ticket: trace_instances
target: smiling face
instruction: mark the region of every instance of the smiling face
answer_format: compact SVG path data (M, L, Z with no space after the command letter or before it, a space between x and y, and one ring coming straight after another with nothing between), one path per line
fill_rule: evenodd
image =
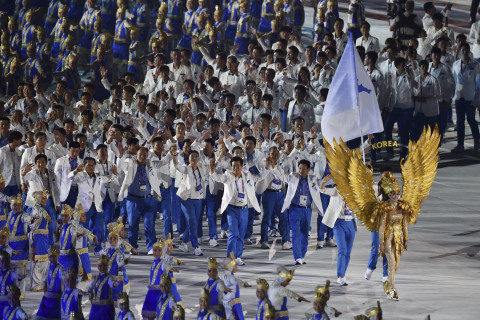
M209 278L212 279L216 279L218 275L218 270L215 268L209 268L207 272Z

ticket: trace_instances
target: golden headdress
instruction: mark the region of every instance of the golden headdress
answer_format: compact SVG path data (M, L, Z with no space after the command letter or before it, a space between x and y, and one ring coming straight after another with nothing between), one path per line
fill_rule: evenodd
M239 7L244 6L245 6L248 11L248 0L240 0L239 3Z
M12 69L12 67L17 67L17 69L20 65L20 62L18 58L16 57L15 56L10 65L10 69Z
M174 306L174 310L173 317L180 317L182 319L186 318L185 317L185 312L183 307L179 304L175 304Z
M332 5L336 5L336 1L329 0L327 3L327 6Z
M21 194L17 194L16 198L15 196L10 197L10 204L23 204L23 198Z
M379 190L381 194L385 195L389 197L393 195L394 194L399 194L400 192L400 187L399 182L394 175L390 172L385 172L384 177L381 179L379 184L380 188Z
M216 258L211 258L213 257L209 258L209 262L208 263L207 269L218 269L218 264Z
M129 304L129 297L127 293L126 292L122 292L118 294L117 293L118 301L117 299L118 304L122 303L127 304Z
M152 37L151 42L152 49L157 47L160 46L159 39L157 38L153 38Z
M260 289L266 291L269 289L269 285L267 281L265 279L259 278L257 280L256 278L257 288L258 289Z
M314 299L315 302L319 302L323 305L325 306L327 302L328 301L326 296L324 295L318 295L318 296L316 295Z
M33 195L35 202L37 202L41 200L43 198L47 198L48 196L48 194L45 188L44 187L42 191L37 191L33 193Z
M162 31L160 34L159 38L157 39L161 42L165 41L165 39L166 41L168 37L167 33Z
M170 245L168 244L172 243L171 233L170 232L167 236L167 238L163 241L164 245L164 247Z
M13 16L8 16L8 26L15 26L17 23L17 21L15 17Z
M108 255L101 255L97 262L97 265L101 265L104 264L108 265L109 263L109 259Z
M60 254L60 250L59 248L55 246L51 246L48 251L48 256L54 256L58 257Z
M59 7L58 10L59 14L61 12L65 12L66 9L67 11L67 7L63 6Z
M120 229L124 228L123 217L119 217L117 220L118 227L116 228Z
M31 41L27 44L27 52L30 51L31 51L35 52L36 50L36 46L35 42Z
M68 204L64 204L62 209L61 214L65 214L71 216L72 216L73 212L73 210Z
M72 44L73 46L74 42L74 38L72 34L69 34L66 39L65 41L65 45L68 44Z
M200 296L200 300L202 298L209 300L207 301L210 301L210 295L209 291L205 288L201 288Z
M122 3L118 8L117 10L117 14L119 13L124 14L126 10L126 8L125 4Z
M101 24L99 25L103 26L104 22L102 18L100 17L102 16L98 16L97 15L96 20L94 24Z
M75 220L79 220L81 216L82 213L85 213L85 211L82 204L79 202L74 210L72 215Z
M153 248L158 248L163 249L164 245L164 243L160 238L153 244Z
M284 5L283 2L284 1L278 0L276 1L275 1L274 5L280 7L278 8L282 9Z
M201 14L197 17L196 21L198 25L199 23L200 22L204 22L206 21L206 17L202 14Z
M233 252L230 252L230 256L226 258L225 257L224 264L224 268L227 270L235 266L236 264L236 260L234 255Z
M159 8L159 11L168 11L168 7L166 2L162 2L162 3Z
M67 28L67 30L70 26L70 22L69 19L65 18L64 17L61 25L61 27Z
M25 17L30 16L31 17L33 13L31 9L29 10L25 13Z
M10 233L9 228L7 226L3 226L0 230L0 236L3 236L8 238Z
M75 54L72 53L68 55L66 63L68 64L66 65L70 65L73 62L77 62L78 60L78 56L79 55Z
M130 34L134 34L139 35L141 31L141 29L135 26L130 24L131 25L126 26L128 27L126 28L130 30Z
M222 8L218 5L216 5L215 8L214 14L219 14L220 16L224 13L223 12Z
M172 284L172 282L171 278L168 274L164 273L161 276L160 284L163 284L169 287L170 288Z
M0 183L4 183L5 182L2 172L0 172ZM3 44L2 43L1 50L9 50L9 47L5 48Z
M279 276L280 277L286 280L289 279L290 281L293 277L295 271L294 269L290 270L289 270L283 266L278 266L277 268L277 272Z
M365 313L368 317L370 319L375 319L379 316L382 315L382 311L379 300L378 302L377 300L377 306L375 307L370 308L365 311Z
M37 34L38 35L45 35L46 33L46 29L40 26L37 26L35 30L35 31Z
M208 21L207 22L206 28L208 32L209 37L210 36L214 36L213 35L217 34L217 30L216 29L210 20Z
M315 297L319 296L324 295L328 292L329 292L330 280L327 280L325 286L321 287L322 286L317 286L315 289Z

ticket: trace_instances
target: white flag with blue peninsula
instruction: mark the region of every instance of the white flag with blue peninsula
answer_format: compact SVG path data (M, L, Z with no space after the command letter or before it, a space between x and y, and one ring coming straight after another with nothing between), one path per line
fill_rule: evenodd
M340 137L345 141L351 140L366 135L383 131L383 124L374 87L366 71L351 37L350 37L332 81L327 98L323 113L321 124L321 129L323 136L332 145L334 137L338 142Z

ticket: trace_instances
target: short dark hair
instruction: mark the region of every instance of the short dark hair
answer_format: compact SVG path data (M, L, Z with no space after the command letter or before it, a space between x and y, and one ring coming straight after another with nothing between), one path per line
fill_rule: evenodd
M34 135L34 140L36 140L42 137L47 138L47 135L43 132L39 132L41 131L37 132Z
M8 138L8 143L11 143L15 141L16 140L22 140L23 136L23 134L21 132L17 131L11 131L8 133L7 140Z
M240 157L232 157L230 161L230 164L233 164L233 162L241 162L239 163L243 166L244 163L242 158Z
M59 133L64 136L66 136L66 131L65 129L61 127L58 127L53 130L53 131L57 131Z
M139 140L137 138L133 137L129 138L127 140L127 146L135 145L139 144Z
M73 142L70 142L68 147L69 149L76 148L80 148L80 144L76 141L71 141Z
M34 160L35 164L38 160L43 158L48 164L48 159L46 155L42 154L39 154L35 156Z
M107 145L105 144L100 144L96 147L96 151L97 151L103 148L107 148L108 149Z
M208 138L204 140L204 142L209 143L213 148L215 145L216 144L214 139L212 138Z
M307 159L303 159L299 161L299 165L302 164L306 165L309 170L311 168L311 164L310 161L306 160Z
M250 141L248 140L252 141L256 146L256 141L255 137L251 136L247 136L246 138L245 136L245 142Z
M95 164L96 164L96 160L92 157L85 157L83 163L86 164L89 162L87 161L93 161L94 163Z

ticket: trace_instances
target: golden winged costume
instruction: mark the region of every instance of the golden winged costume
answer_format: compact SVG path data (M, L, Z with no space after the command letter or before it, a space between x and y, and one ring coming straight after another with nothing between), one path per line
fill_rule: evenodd
M398 181L391 172L385 174L378 184L378 198L374 191L373 169L363 163L360 149L350 150L340 138L340 145L334 140L333 147L325 140L325 151L336 188L343 197L349 207L370 231L379 231L380 245L380 252L387 256L388 264L388 282L385 288L385 293L393 299L398 299L394 281L401 254L408 244L408 226L414 223L419 215L422 202L426 199L431 189L436 174L440 137L437 127L432 132L429 128L424 130L418 141L409 143L409 155L406 160L402 159L401 164L403 186L402 195L400 199L400 186Z

